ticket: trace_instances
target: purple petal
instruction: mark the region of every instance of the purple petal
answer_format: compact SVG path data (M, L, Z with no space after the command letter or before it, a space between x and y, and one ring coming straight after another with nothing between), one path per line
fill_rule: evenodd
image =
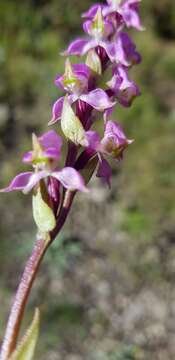
M23 189L23 193L27 194L31 190L39 183L39 181L47 177L48 175L48 173L47 172L43 170L43 171L38 172L36 173L32 173L31 178L30 176L29 180L26 185Z
M105 128L105 137L108 137L115 136L116 140L117 141L119 145L121 145L126 142L127 139L121 126L119 123L110 120L108 121L107 122Z
M111 90L112 89L115 92L113 93L117 93L120 88L123 81L123 78L119 75L121 74L114 74L112 78L107 84Z
M96 89L86 94L88 95L81 95L80 98L83 101L87 103L94 108L99 111L104 111L104 110L112 107L115 103L110 101L110 100L106 92L101 89Z
M100 146L100 138L99 134L95 131L90 130L86 132L86 138L88 142L88 147L93 150L98 151L98 150Z
M64 55L72 55L81 56L85 54L88 50L88 45L92 42L86 39L77 39L71 43L68 48L63 54Z
M143 26L141 25L141 21L139 15L139 9L138 7L140 0L126 0L123 5L122 7L122 11L121 11L123 18L125 22L128 27L133 27L140 31L144 30Z
M59 89L64 90L64 87L62 82L63 78L63 75L57 75L54 84L55 82L55 84Z
M121 40L120 36L118 36L116 41L111 43L112 42L106 41L100 41L99 45L105 50L111 62L120 63L125 66L129 66L130 64L126 56L125 50L123 46L122 40Z
M139 89L137 85L132 81L129 81L127 85L126 84L121 87L121 92L120 90L117 96L118 100L120 103L122 105L126 107L132 106L131 105L132 103L135 98L141 94Z
M74 73L80 74L87 78L89 78L90 74L90 70L88 66L87 65L83 63L78 63L80 64L74 64L72 65L73 69L76 72Z
M124 38L122 36L118 36L115 46L115 60L116 62L121 64L127 67L128 66L130 65L130 60L127 55L125 43Z
M124 106L127 107L131 105L135 97L140 95L140 93L139 89L135 83L129 79L128 74L127 68L126 68L122 66L117 66L113 78L108 82L108 86L113 90L115 95L120 103Z
M123 156L123 152L127 146L133 142L132 140L128 140L125 135L122 128L118 123L111 121L107 121L106 125L105 126L105 132L104 137L101 142L101 152L105 154L111 155L117 159L117 160L121 160Z
M128 27L133 27L140 31L144 30L143 26L141 24L140 18L136 11L135 11L131 9L128 9L123 12L123 18L125 22Z
M28 151L30 152L25 153L22 160L24 163L28 163L32 162L33 154L33 152L32 151Z
M141 62L141 58L140 54L136 51L136 46L133 42L132 40L127 33L123 32L122 31L118 37L117 43L118 49L121 49L121 53L123 50L123 55L126 60L130 63L128 64L138 64ZM121 61L120 62L121 64L127 66L129 66L128 65Z
M9 192L17 190L23 190L25 188L33 174L33 172L25 172L16 176L12 181L9 186L5 188L0 190L0 192Z
M111 181L112 171L111 167L107 161L103 158L102 158L99 163L99 167L97 173L97 177L103 178L102 179L102 181L106 183L110 188L111 184Z
M90 9L86 12L82 14L82 17L85 18L94 18L94 17L96 14L99 7L102 7L102 4L98 3L100 4L96 4L90 7Z
M64 97L62 97L58 99L54 104L52 110L52 118L48 124L48 125L52 125L56 123L57 121L61 119L62 109L63 109Z
M110 43L112 42L106 41L100 41L100 45L105 51L111 62L115 62L116 60L116 46L114 42Z
M88 34L93 36L92 29L92 21L90 20L88 20L83 23L83 28L84 32Z
M44 151L43 153L46 157L51 158L59 159L61 154L62 141L61 137L53 130L50 130L42 136L40 138L39 136L39 141L44 149Z
M80 191L86 192L88 191L85 185L83 177L80 175L78 171L71 167L66 167L59 171L57 171L52 173L52 177L53 177L60 181L62 185L66 188L71 191L79 190Z

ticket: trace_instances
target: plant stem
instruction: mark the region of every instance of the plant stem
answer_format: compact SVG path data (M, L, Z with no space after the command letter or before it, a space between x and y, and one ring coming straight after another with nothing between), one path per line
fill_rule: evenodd
M25 306L27 302L32 285L36 275L38 269L47 247L47 242L42 239L37 239L34 248L30 257L26 265L21 279L16 294L11 310L8 322L4 339L1 350L1 355L0 360L7 360L15 348L16 346L17 338L19 333L20 327L24 312Z

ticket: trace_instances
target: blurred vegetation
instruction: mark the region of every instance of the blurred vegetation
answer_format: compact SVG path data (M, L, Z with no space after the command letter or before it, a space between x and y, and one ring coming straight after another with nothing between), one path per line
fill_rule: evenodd
M175 193L174 189L175 177L175 51L175 2L171 0L143 0L141 4L143 22L146 28L144 33L132 33L143 58L142 64L131 71L141 89L143 95L128 110L117 107L116 118L121 121L129 137L136 140L127 152L125 160L119 168L114 168L113 188L111 192L101 189L102 193L94 192L94 198L86 201L81 197L76 203L73 218L66 227L64 232L47 255L40 276L33 293L27 319L31 316L34 303L40 303L43 311L43 327L38 353L39 359L102 360L128 360L151 359L166 360L174 358L175 350L169 339L173 331L170 313L163 325L168 336L158 342L154 331L152 337L146 321L141 324L141 331L136 324L128 336L124 330L114 330L110 322L116 314L124 320L124 316L120 307L113 307L113 295L108 301L111 305L112 315L108 315L108 310L101 309L96 298L96 289L105 278L112 293L126 297L130 303L139 301L141 295L148 287L154 294L160 291L167 307L170 308L173 302L172 290L174 285L175 267ZM58 95L58 91L54 85L55 75L63 70L64 60L58 53L81 31L81 14L94 1L66 0L22 0L5 0L0 3L0 69L1 73L0 94L0 136L1 188L21 169L20 160L23 152L30 147L31 133L45 131L51 112L51 105ZM1 243L0 248L0 296L1 306L4 310L1 315L0 334L2 336L11 299L26 258L30 252L35 231L31 214L29 197L23 197L19 194L1 195L0 206L1 213L0 224ZM91 268L97 270L92 287L89 283ZM104 257L106 264L105 270L101 265L95 265L95 258L100 259ZM113 269L118 286L113 290ZM116 231L123 240L111 242L117 238ZM95 189L99 191L99 183L94 182ZM157 295L157 307L159 307L159 295ZM141 332L140 338L136 331Z

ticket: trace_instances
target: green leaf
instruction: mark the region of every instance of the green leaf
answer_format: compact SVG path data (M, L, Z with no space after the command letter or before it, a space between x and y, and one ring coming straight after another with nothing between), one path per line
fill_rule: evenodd
M22 339L21 344L20 342L16 349L13 353L9 360L32 360L34 355L36 344L38 339L39 329L39 309L36 309L35 311L34 318L31 325L28 329L26 333Z
M37 191L37 194L33 196L33 216L37 226L41 233L47 233L54 229L56 225L56 221L55 216L52 210L43 199L42 196L41 191L39 188Z
M66 96L64 101L62 114L61 121L61 127L64 134L67 138L77 145L87 146L87 141L85 135L85 131L81 122L72 109L71 105L69 104L68 97Z

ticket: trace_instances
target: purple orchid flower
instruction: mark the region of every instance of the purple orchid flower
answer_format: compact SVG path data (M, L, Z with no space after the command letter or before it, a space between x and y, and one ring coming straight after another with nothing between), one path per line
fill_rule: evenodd
M70 105L79 101L81 108L83 109L82 102L88 105L89 107L101 112L113 106L114 106L115 102L111 102L108 96L105 91L99 88L94 89L89 92L89 86L91 74L90 69L84 64L77 64L72 66L69 60L67 59L65 69L65 74L61 76L57 76L55 83L59 88L64 90L69 93L68 100ZM53 106L52 113L52 118L48 125L56 123L61 117L63 108L64 100L64 96L56 101ZM84 109L87 111L87 108Z
M116 36L113 52L114 56L114 63L122 65L126 67L129 67L133 65L138 64L141 62L141 57L139 53L137 52L136 47L132 40L127 33L123 32L119 32Z
M139 4L141 0L124 0L126 1L121 1L121 4L119 4L119 12L122 16L127 27L132 27L140 31L144 30L143 25L142 27L141 22L139 14Z
M32 190L35 186L39 184L41 180L45 180L48 186L50 185L50 179L56 179L63 187L72 191L80 190L81 191L86 192L87 190L82 177L77 170L71 167L65 167L58 171L55 160L59 160L60 156L62 142L61 137L57 135L55 131L51 130L42 136L38 138L35 136L33 136L33 151L28 152L24 156L23 161L28 163L32 163L34 168L34 172L24 172L20 174L15 177L7 188L1 190L1 192L10 192L16 190L22 190L25 194Z
M142 25L141 26L141 21L139 15L139 4L141 0L107 0L108 5L105 5L101 6L102 10L102 13L105 18L112 19L116 19L116 23L122 25L122 26L126 25L128 28L132 27L140 31L144 29ZM99 5L93 5L89 10L82 15L82 17L87 18L92 18L96 15L98 8Z
M94 150L94 154L98 154L99 160L99 165L97 173L97 176L102 178L109 186L112 173L112 170L108 162L105 158L107 156L111 157L120 162L123 158L123 153L126 148L134 141L127 139L120 124L115 122L111 120L108 120L105 125L104 137L101 141L98 133L94 131L90 131L86 132L86 136L88 143L88 147L90 151Z
M116 97L120 104L124 106L125 107L130 107L132 103L135 98L141 94L139 89L137 85L132 81L129 79L128 74L128 69L125 67L119 65L113 69L113 76L111 80L106 84L110 87L109 94L115 97Z
M123 32L122 31L118 37L118 43L119 48L121 46L124 52L125 56L127 60L126 61L131 65L139 64L141 61L141 56L137 50L136 51L136 46L129 35L127 33ZM123 65L125 65L124 62ZM122 62L121 63L122 65Z
M90 51L90 50L95 49L97 53L103 61L104 54L113 63L120 64L124 66L129 66L140 63L141 59L140 54L136 51L136 47L127 33L119 31L120 29L118 23L113 23L113 21L107 20L103 17L102 12L102 7L98 7L97 13L93 19L85 22L83 27L85 32L89 34L93 38L87 39L77 39L71 43L67 49L64 54L67 55L75 55L80 56L84 55Z
M103 50L108 58L111 62L116 62L118 53L116 55L116 50L115 41L111 41L111 39L116 32L112 22L105 19L102 14L102 7L98 6L97 12L92 20L87 20L83 26L84 30L87 34L91 36L89 39L83 39L81 38L77 39L70 44L68 48L63 54L66 55L75 55L80 56L84 55L90 51L90 50L94 49L98 52L99 48Z

